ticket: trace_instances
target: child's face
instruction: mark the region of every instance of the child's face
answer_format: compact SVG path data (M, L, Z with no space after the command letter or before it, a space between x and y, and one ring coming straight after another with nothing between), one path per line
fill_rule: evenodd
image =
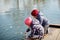
M37 18L37 16L32 16L35 18Z

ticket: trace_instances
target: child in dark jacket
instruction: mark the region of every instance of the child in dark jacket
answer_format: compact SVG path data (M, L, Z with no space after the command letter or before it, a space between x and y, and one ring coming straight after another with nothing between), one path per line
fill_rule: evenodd
M44 17L43 13L41 13L38 9L34 9L33 11L32 9L31 15L40 22L40 23L44 28L44 33L47 34L48 32L48 28L49 26L48 21L46 17ZM33 18L33 20L34 20L34 19Z
M30 30L31 31L30 36L29 34L27 38L32 38L30 37L37 38L43 38L44 34L44 29L41 25L37 19L33 20L29 17L27 19L26 17L25 23L28 27L28 29L26 31L27 34Z

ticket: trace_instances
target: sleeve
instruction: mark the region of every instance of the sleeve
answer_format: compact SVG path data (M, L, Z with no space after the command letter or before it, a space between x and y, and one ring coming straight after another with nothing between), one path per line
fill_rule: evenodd
M25 31L28 32L30 31L30 28L29 28Z

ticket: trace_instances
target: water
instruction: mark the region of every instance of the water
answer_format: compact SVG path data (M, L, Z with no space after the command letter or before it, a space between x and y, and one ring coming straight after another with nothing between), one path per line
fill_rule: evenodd
M0 34L0 40L18 40L23 39L24 35L25 37L24 33L26 29L26 26L24 24L24 18L25 18L23 14L24 13L20 14L19 12L15 12L13 13L9 14L11 13L7 13L3 14L5 13L0 14L0 31L1 29ZM16 13L17 13L17 14L16 15Z
M14 8L13 7L10 11L0 12L0 40L23 40L25 36L24 33L27 28L25 24L24 23L24 19L28 16L30 16L30 12L31 12L33 6L27 6L26 8L24 7L25 8L22 7L21 9L23 8L23 10L18 10L17 10ZM38 4L38 9L45 14L43 15L46 16L48 19L50 24L60 24L60 1L58 0L41 0L41 2L36 4ZM29 4L32 5L34 4Z
M59 19L60 21L59 17L60 19L60 9L59 5L60 5L59 1L55 0L49 0L49 3L47 0L46 3L43 5L42 10L47 17L50 23L53 24L60 24Z

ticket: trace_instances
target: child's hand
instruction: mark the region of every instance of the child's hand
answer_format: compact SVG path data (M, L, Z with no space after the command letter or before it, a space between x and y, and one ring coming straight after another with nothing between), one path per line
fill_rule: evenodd
M25 32L25 40L27 37L27 32Z

